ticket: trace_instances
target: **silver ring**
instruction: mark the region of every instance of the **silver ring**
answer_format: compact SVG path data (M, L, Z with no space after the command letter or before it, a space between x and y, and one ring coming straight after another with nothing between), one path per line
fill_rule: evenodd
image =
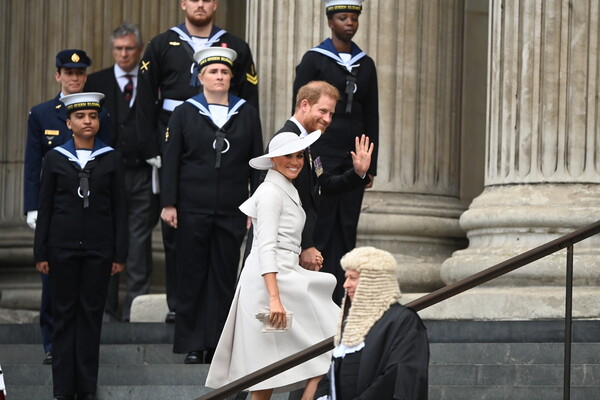
M82 193L81 192L81 187L78 187L77 194L78 192L79 197L83 199L84 197ZM89 189L87 195L89 198L90 193Z
M223 151L222 149L221 153L225 153L230 149L230 145L229 141L225 138L223 139L227 146ZM216 138L213 142L212 146L216 151Z

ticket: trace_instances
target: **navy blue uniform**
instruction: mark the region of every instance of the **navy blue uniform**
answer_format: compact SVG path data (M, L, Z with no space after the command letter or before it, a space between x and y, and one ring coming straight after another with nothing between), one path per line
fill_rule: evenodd
M38 210L38 199L40 187L40 177L43 159L48 151L63 144L72 137L72 132L67 128L66 123L67 116L64 104L59 101L60 93L53 99L39 104L31 108L29 115L24 167L24 213ZM42 274L42 295L40 311L40 324L42 335L44 352L52 351L52 337L53 325L49 286L47 282L47 276ZM111 143L109 118L107 112L103 111L100 115L100 129L97 136L106 143Z
M76 393L95 393L98 373L100 338L103 312L112 262L125 263L127 255L127 218L122 161L122 156L96 138L89 161L83 168L78 164L73 139L49 152L44 160L41 182L38 219L35 233L34 254L36 262L45 261L49 263L49 279L52 290L52 304L54 320L53 358L52 362L54 395L72 395ZM89 174L89 201L87 208L81 192L81 173Z
M137 90L137 107L136 116L141 155L145 160L160 155L166 128L174 108L172 101L182 102L201 93L193 58L194 50L189 43L190 37L184 23L154 37L148 44L140 65ZM209 46L225 46L236 51L237 57L233 65L230 93L246 100L258 110L258 78L250 49L245 41L218 27L214 26L208 38ZM171 227L161 221L161 228L165 253L165 283L168 307L170 311L176 311L176 297L177 287L175 265L175 244L174 233Z
M378 93L376 68L373 60L356 45L352 42L351 59L347 63L343 61L330 39L326 39L318 46L306 52L296 70L296 77L294 83L294 100L300 87L314 80L326 81L338 89L342 96L336 105L336 109L332 121L325 134L312 147L320 154L323 168L333 174L340 174L353 166L350 152L355 149L355 137L366 134L375 145L368 174L376 175L379 135ZM333 273L339 280L333 295L333 300L339 304L344 293L343 284L345 277L339 262L341 257L356 246L357 229L365 187L360 187L343 194L323 194L320 199L320 204L314 237L316 248L322 252L324 259L322 271Z
M204 95L200 94L185 102L174 110L169 123L169 128L166 134L163 161L163 184L161 198L163 206L175 206L177 210L178 226L175 232L177 247L176 257L177 289L177 316L175 322L174 353L215 349L227 317L230 305L234 295L241 246L246 229L246 217L237 207L248 198L248 188L254 189L258 186L259 172L250 168L248 160L263 154L263 146L260 120L256 109L237 97L229 95L229 120L220 128L214 123ZM223 138L224 146L221 154L217 154L213 146L216 141L216 134Z
M38 201L42 161L48 151L63 144L72 137L72 133L66 126L67 115L64 105L59 100L60 94L53 99L32 107L29 114L27 140L25 153L24 176L24 212L38 210ZM101 111L100 116L100 128L97 137L109 146L112 142L110 128L109 116L107 111Z

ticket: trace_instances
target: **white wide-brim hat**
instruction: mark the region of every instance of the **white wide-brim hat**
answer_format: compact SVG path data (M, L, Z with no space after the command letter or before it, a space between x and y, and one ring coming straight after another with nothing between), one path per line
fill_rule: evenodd
M249 162L249 164L252 168L260 170L268 170L274 165L269 158L287 155L303 150L318 140L321 135L321 130L316 130L302 138L293 132L282 132L274 136L269 143L268 148L268 153L258 157L252 158Z

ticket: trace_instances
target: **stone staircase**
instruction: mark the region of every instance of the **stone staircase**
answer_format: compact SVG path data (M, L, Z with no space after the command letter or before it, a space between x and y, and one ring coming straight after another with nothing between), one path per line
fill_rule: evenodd
M430 338L429 399L442 400L563 400L564 321L426 321ZM600 400L600 321L575 321L573 327L573 341L571 359L571 385L570 398L574 400Z
M429 400L437 399L550 400L563 398L563 365L563 321L426 321L431 344ZM105 323L103 330L98 395L99 400L195 399L208 391L203 385L208 369L208 365L183 365L184 356L171 353L173 325L161 323ZM0 324L0 364L3 368L8 400L51 399L52 391L51 367L40 364L43 354L40 342L39 327L35 324ZM576 321L573 331L571 400L589 400L600 399L600 321ZM287 394L281 394L273 397L278 400L287 399Z

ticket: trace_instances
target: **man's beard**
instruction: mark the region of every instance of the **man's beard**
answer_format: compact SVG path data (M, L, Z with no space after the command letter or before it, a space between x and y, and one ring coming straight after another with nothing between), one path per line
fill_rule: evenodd
M212 16L206 16L204 17L198 17L188 18L188 21L194 26L198 28L202 28L207 26L208 25L212 22Z

